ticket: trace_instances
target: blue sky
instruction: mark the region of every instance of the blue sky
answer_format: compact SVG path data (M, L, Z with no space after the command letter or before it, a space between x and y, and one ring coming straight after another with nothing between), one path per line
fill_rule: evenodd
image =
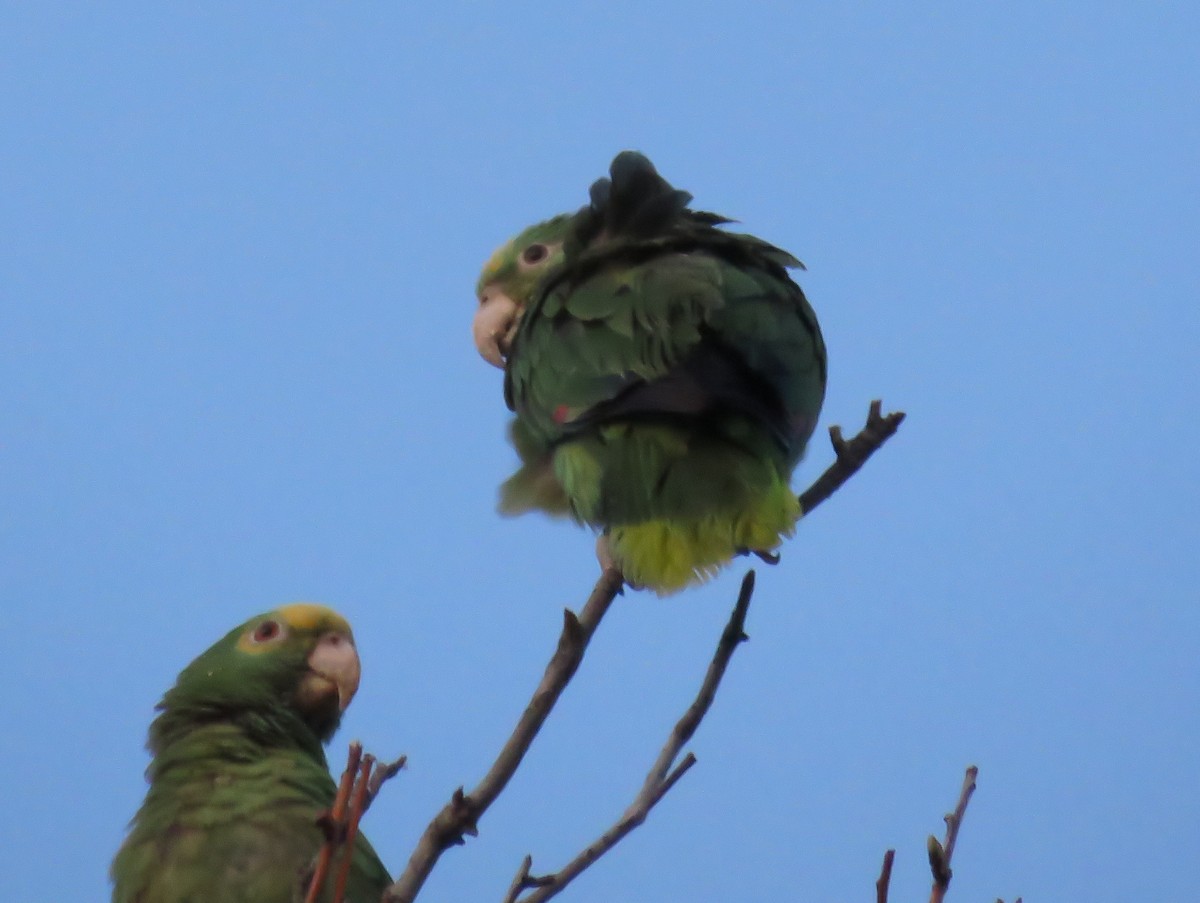
M673 183L807 261L802 281L826 331L832 376L822 423L857 428L873 396L910 413L901 434L787 545L782 566L762 571L744 645L692 747L700 761L641 828L568 892L574 900L868 900L884 848L898 848L893 899L923 899L929 885L923 850L971 762L982 771L956 856L951 900L1186 900L1200 819L1196 478L1200 139L1195 8L1182 3L446 4L3 4L0 166L0 622L4 640L0 795L9 807L0 898L23 902L105 898L108 863L143 793L144 735L155 702L191 657L248 615L297 598L325 601L351 618L364 661L364 684L339 737L412 762L370 813L365 829L394 872L449 792L481 777L539 677L566 607L581 604L595 577L591 536L566 524L494 514L495 488L511 468L499 374L478 360L468 337L476 273L494 246L527 223L578 206L617 150L642 149ZM615 607L529 760L468 845L443 858L428 899L499 899L526 851L543 871L558 867L621 813L696 687L735 595L741 566L710 586L666 601L631 593ZM819 436L796 480L801 489L831 458Z

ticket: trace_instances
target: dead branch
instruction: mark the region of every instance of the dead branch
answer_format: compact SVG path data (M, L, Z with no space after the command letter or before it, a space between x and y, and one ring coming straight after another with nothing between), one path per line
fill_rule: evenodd
M682 748L691 738L713 702L723 676L736 648L748 638L743 629L754 586L754 571L749 571L744 577L737 601L696 698L675 725L634 800L619 820L560 871L549 876L534 876L530 874L532 859L526 856L504 899L504 903L541 903L552 898L644 821L651 810L697 761L690 751L678 764L674 764ZM519 895L525 890L534 890L523 898Z
M464 835L476 835L478 820L503 790L520 764L545 720L578 667L593 634L624 584L620 571L609 569L604 571L578 617L568 609L564 611L564 622L556 650L547 666L543 677L514 730L487 774L468 795L460 787L426 828L404 871L383 896L383 903L412 903L443 852L450 847L464 842Z
M828 498L855 474L872 454L877 450L896 432L907 415L903 412L893 412L886 415L881 415L881 400L873 400L870 405L867 423L859 433L849 440L844 440L840 427L835 425L829 428L830 439L836 456L835 462L806 490L799 497L802 513L807 514Z

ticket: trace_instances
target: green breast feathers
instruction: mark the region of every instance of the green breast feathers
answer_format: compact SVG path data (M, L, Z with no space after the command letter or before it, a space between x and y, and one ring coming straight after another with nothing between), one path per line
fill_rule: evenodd
M792 255L753 236L724 231L725 217L689 209L690 195L667 184L644 156L627 151L614 158L609 177L593 184L588 206L528 228L493 254L480 277L474 335L482 356L505 369L505 398L514 415L510 434L522 465L501 488L500 511L510 515L535 510L571 517L602 532L602 556L610 556L629 582L667 594L708 578L739 553L771 553L793 530L801 512L789 481L818 420L826 383L826 353L815 314L787 270L802 266Z

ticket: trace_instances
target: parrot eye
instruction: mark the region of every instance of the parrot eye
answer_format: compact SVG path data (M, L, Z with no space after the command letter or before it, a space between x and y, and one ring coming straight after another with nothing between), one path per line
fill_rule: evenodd
M523 264L532 265L540 262L548 256L549 250L546 245L540 243L536 243L525 248L521 255Z
M269 642L279 637L282 633L282 628L278 621L274 620L266 620L258 625L253 631L251 635L251 641L257 644Z

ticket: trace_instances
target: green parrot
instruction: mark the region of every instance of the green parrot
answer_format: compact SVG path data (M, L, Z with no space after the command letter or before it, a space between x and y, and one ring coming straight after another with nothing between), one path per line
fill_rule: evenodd
M325 838L316 818L332 806L336 792L323 751L359 685L360 666L349 624L333 610L314 604L291 604L251 619L226 635L184 669L158 706L160 713L150 726L148 746L153 758L147 772L150 788L112 865L113 903L294 903L303 872L310 867ZM378 903L391 878L365 837L355 841L346 903ZM329 880L322 901L333 898Z
M500 511L511 515L533 510L568 516L601 531L600 562L617 565L630 583L666 595L708 578L738 554L755 553L769 560L802 514L789 480L817 423L826 385L826 351L815 313L787 271L802 264L788 253L756 237L722 230L726 217L689 209L691 195L670 186L643 155L626 151L612 161L609 178L593 183L588 206L532 226L495 251L476 285L479 304L472 331L482 357L505 370L505 400L515 414L509 433L522 465L501 487Z

